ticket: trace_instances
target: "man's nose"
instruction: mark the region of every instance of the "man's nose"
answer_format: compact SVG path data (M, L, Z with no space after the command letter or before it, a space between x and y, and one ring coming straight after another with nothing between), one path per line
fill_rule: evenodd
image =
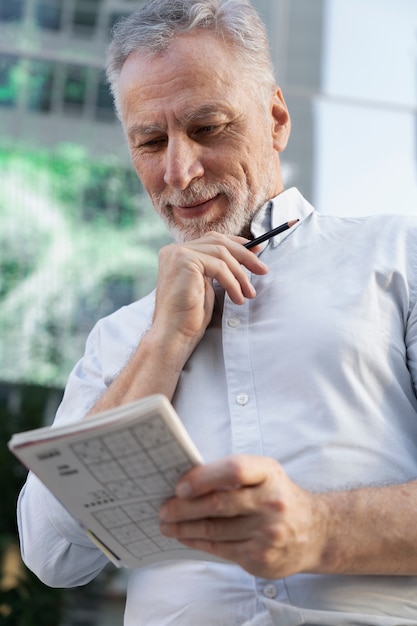
M192 180L203 176L204 170L201 160L201 146L187 137L185 138L170 138L165 153L165 167L164 182L169 186L180 191L186 189Z

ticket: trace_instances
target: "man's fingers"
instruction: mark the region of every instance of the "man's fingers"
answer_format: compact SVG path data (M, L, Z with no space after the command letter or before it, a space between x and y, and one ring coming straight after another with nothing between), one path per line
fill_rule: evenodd
M167 501L160 509L160 519L169 523L181 520L198 520L206 518L233 518L248 514L253 512L254 508L252 504L253 499L247 490L240 489L228 490L214 491L198 498L189 499L179 498L173 498Z
M174 523L161 522L161 530L163 534L169 537L174 537L180 540L196 540L201 539L206 541L229 542L239 542L251 539L254 533L256 523L254 517L242 517L240 518L209 518L190 522Z
M195 498L212 492L254 486L263 482L273 473L279 471L280 465L268 457L257 457L258 462L254 464L252 456L240 455L227 457L213 463L197 466L185 474L177 484L176 493L180 498Z
M191 262L195 262L202 275L215 280L221 285L232 301L236 304L243 304L245 298L252 298L256 295L256 291L251 283L248 275L238 261L230 255L224 259L200 252Z
M238 241L217 233L209 233L198 240L179 244L172 244L164 248L160 253L160 264L165 268L164 272L169 278L169 282L171 286L175 285L179 293L189 290L194 293L193 286L196 279L206 278L217 281L223 288L235 304L243 304L245 298L253 298L256 294L248 272L256 274L265 274L268 270L267 266L254 254L248 250ZM244 238L234 238L239 240Z

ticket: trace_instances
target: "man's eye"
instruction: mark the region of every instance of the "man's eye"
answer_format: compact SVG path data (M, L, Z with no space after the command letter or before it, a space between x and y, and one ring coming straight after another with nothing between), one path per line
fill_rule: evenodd
M215 131L217 127L214 125L205 125L207 126L200 127L198 130L198 132L204 133L208 133L213 132Z
M148 146L156 145L165 141L164 140L163 138L155 138L145 142L143 145Z
M153 149L158 148L166 144L166 139L161 137L162 138L156 138L150 139L141 143L138 147L141 149Z
M202 140L206 138L208 140L212 138L216 138L221 135L226 125L224 124L206 124L208 125L201 126L195 129L194 134L195 138L199 138Z

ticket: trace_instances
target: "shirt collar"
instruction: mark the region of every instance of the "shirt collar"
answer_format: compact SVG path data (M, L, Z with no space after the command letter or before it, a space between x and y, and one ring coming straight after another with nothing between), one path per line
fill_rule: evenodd
M269 230L278 226L281 224L294 219L298 219L300 223L314 211L313 207L306 201L297 189L294 187L284 191L268 202L260 209L254 217L251 227L251 231L254 237L258 237ZM278 246L281 241L300 225L297 224L291 228L277 235L271 240L272 247ZM266 241L264 247L269 243Z

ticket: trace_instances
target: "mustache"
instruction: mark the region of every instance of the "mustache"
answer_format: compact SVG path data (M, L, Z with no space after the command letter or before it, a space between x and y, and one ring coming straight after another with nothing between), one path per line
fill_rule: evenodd
M224 195L229 198L233 195L230 187L224 183L205 183L198 181L194 181L184 191L168 194L162 193L157 195L156 198L158 204L163 205L169 208L173 206L187 206L205 202L219 195Z

